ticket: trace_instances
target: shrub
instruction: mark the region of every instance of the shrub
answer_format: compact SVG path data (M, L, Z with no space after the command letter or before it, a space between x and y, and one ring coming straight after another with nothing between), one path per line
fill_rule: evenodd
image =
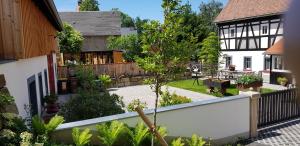
M88 129L84 129L81 133L79 129L80 128L73 128L72 130L72 134L73 142L74 142L76 146L84 146L90 143L90 142L92 135L91 133L90 135L90 130Z
M147 109L147 103L146 102L142 102L138 99L134 99L131 103L128 104L127 109L129 112L135 111L135 109L137 106L143 109Z
M257 75L253 74L246 74L244 75L243 75L237 79L236 83L238 84L242 84L246 85L256 82L262 82L263 80L263 78Z
M1 92L0 90L0 112L4 111L5 110L5 106L12 104L14 102L14 98L7 93Z
M76 75L75 73L77 80L78 78L78 87L80 90L89 91L93 91L97 89L96 80L95 82L96 78L94 74L93 69L94 68L83 66L78 66L76 69Z
M174 93L172 94L170 94L170 93L168 90L164 92L163 91L161 95L160 106L165 107L165 106L169 106L179 104L188 103L192 102L191 99L184 96L180 96Z
M99 77L98 77L105 89L107 89L110 85L112 81L110 76L108 75L102 74L104 75L99 75Z
M195 133L194 136L193 134L190 140L187 140L188 145L191 146L204 146L206 143L202 137L198 137Z
M277 81L280 85L286 85L288 81L288 79L284 77L279 77L278 76Z
M60 113L62 115L65 117L67 122L69 122L88 119L107 116L112 115L123 113L126 112L123 110L124 104L121 97L115 94L110 95L108 92L101 93L97 92L91 92L81 91L79 94L73 97L66 103L62 106Z
M45 96L45 102L48 103L52 104L56 102L58 100L58 96L55 94L50 93L52 94Z
M107 146L112 146L118 139L123 132L125 132L126 127L125 127L124 123L116 121L114 121L110 123L100 124L102 125L97 125L96 127L98 131L99 135L98 137L103 144Z

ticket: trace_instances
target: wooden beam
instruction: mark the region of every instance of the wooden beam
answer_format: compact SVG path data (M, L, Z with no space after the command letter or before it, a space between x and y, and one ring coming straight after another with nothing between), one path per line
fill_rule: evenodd
M154 125L144 113L142 109L140 107L136 107L135 109L138 113L139 115L145 123L153 133L156 137L162 146L168 146L167 142L164 139L157 130L155 126Z
M260 98L260 94L253 94L250 99L250 138L254 138L258 136L258 99Z

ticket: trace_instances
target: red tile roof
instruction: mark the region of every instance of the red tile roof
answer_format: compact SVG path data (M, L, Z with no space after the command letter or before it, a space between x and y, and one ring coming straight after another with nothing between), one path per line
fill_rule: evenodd
M265 52L265 54L272 55L282 55L283 54L284 46L284 42L282 38L281 40L280 40L271 47Z
M215 22L218 23L238 20L247 19L255 17L272 15L276 15L284 13L287 10L290 0L229 0L228 4L227 4L218 16L216 17Z

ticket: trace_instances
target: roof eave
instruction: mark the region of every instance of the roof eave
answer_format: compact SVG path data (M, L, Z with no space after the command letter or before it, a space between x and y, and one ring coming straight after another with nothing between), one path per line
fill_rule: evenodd
M33 0L40 9L44 14L47 18L58 31L62 31L63 29L63 25L58 13L58 12L54 3L53 0Z
M273 13L264 15L254 16L241 18L228 20L220 21L216 21L215 19L214 23L219 24L223 23L227 23L236 21L240 21L252 19L262 17L266 17L280 15L282 15L286 12L280 12L278 13Z

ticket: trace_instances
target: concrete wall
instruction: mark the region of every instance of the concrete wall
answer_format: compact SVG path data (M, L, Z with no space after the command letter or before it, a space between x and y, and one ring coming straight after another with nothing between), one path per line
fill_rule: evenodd
M11 95L15 97L15 101L17 105L19 111L19 115L26 118L27 114L24 109L24 105L28 105L29 103L29 95L28 90L27 79L34 75L35 77L36 84L37 98L39 113L41 113L40 96L39 84L38 77L38 73L42 73L43 89L44 95L46 95L45 79L44 72L45 68L48 72L47 56L39 56L41 57L36 57L28 59L21 60L2 63L0 61L0 74L4 74L6 80L7 86L8 89ZM50 87L49 84L48 87Z
M168 136L173 137L189 137L193 134L197 134L205 138L211 138L219 143L228 142L228 141L237 140L238 137L243 136L247 137L249 133L250 117L249 97L242 95L231 97L223 98L206 101L195 102L191 103L172 106L158 109L158 125L167 127L168 132ZM95 126L98 124L107 122L115 120L118 120L126 123L130 126L134 126L137 122L141 120L135 112L93 119L64 124L59 127L56 132L53 136L57 140L67 142L65 141L71 140L71 129L75 127L85 128L89 128L95 130ZM145 113L152 119L152 110L146 110Z

